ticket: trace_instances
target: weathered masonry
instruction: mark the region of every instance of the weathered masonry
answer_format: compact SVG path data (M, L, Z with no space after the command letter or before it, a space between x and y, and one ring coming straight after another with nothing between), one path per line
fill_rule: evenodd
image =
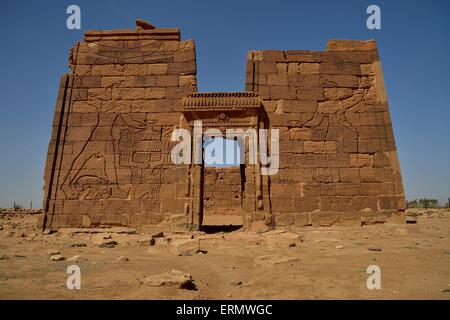
M138 226L161 224L172 229L196 229L206 224L242 224L246 227L299 226L326 226L336 224L365 224L404 220L405 201L399 165L380 63L375 41L330 40L326 51L249 51L247 59L246 92L197 93L195 44L192 40L181 41L179 29L159 29L142 23L135 30L87 31L83 42L75 44L70 56L70 72L61 79L46 164L44 209L46 213L38 223L44 228L83 227L102 225ZM192 129L195 120L201 120L205 130L209 127L224 131L228 128L280 129L279 172L274 175L261 175L261 164L242 164L235 167L206 167L202 164L173 164L170 154L175 143L170 140L175 128Z

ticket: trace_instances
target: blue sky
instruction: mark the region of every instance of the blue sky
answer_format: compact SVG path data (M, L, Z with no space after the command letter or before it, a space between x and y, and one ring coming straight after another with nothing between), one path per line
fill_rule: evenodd
M407 199L425 196L446 200L450 195L450 107L449 103L450 81L448 73L450 69L450 1L283 1L232 1L197 0L193 1L132 1L103 0L99 1L17 1L2 2L0 14L1 55L0 64L0 207L11 207L13 201L26 205L32 200L35 206L40 206L42 201L43 173L59 79L68 69L67 64L68 52L75 42L82 40L84 30L134 28L134 19L143 18L160 27L181 27L183 39L194 38L197 48L198 79L200 91L244 91L246 52L252 49L286 49L325 50L327 39L377 39L381 58ZM67 30L65 22L67 17L66 9L71 3L81 6L82 30ZM381 7L381 30L367 30L366 25L366 7L375 3Z

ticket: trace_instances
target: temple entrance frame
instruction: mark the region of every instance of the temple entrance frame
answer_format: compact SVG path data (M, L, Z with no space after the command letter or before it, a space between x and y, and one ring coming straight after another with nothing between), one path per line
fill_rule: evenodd
M268 193L263 200L263 189L268 191L268 177L261 176L261 167L259 159L259 135L255 134L254 154L257 158L254 165L249 163L249 155L250 141L245 135L246 129L253 129L257 134L260 128L264 130L264 120L261 111L261 102L256 94L249 92L243 93L193 93L183 99L184 128L190 131L192 137L194 134L194 121L202 121L202 160L200 164L194 162L195 152L191 153L191 163L189 167L189 195L190 199L189 214L190 230L198 230L202 225L204 213L203 209L205 164L204 159L203 144L205 137L215 136L204 132L212 128L220 130L224 139L227 138L227 129L235 129L235 132L244 132L244 135L236 133L237 139L243 141L244 150L246 187L243 193L243 221L244 227L248 227L254 221L264 219L267 215L271 215L270 204ZM191 140L191 150L194 150L195 138Z

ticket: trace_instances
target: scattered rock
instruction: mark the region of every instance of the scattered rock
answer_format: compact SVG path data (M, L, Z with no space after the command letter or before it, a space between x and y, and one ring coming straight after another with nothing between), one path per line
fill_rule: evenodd
M168 239L163 237L164 238L155 238L155 244L158 245L166 245L170 242L169 241Z
M169 241L173 240L186 239L193 239L194 237L194 235L192 234L171 234L166 237Z
M261 220L256 220L249 224L246 228L249 231L261 233L268 232L272 230L273 229L270 225L270 223L269 221Z
M55 231L48 228L47 228L41 233L44 235L48 235L54 233Z
M369 247L368 250L371 251L379 252L382 251L382 248L376 247Z
M289 240L298 241L303 242L303 241L302 237L298 234L293 232L286 232L279 235L279 236L284 239Z
M345 247L341 245L339 245L334 248L338 249L342 249Z
M85 243L74 243L69 246L71 247L85 247L88 245Z
M296 243L294 242L292 242L288 244L288 247L295 247L296 245Z
M152 234L151 233L152 238L162 238L164 237L164 233L162 231L160 232L156 232Z
M66 261L75 262L77 263L81 261L81 256L77 255L75 255L73 256Z
M148 235L150 236L143 236L137 240L137 243L140 245L147 245L151 246L155 245L155 240L152 235Z
M231 281L231 283L230 284L234 286L241 286L242 285L242 281L238 281L240 280L236 281Z
M110 239L105 239L104 242L103 242L97 245L101 248L112 248L116 246L117 244L118 243L114 240Z
M450 293L450 289L445 289L441 291L443 292L441 293Z
M176 239L178 240L174 240L168 244L168 252L174 255L180 256L185 255L191 255L198 252L200 249L200 241L197 239Z
M253 245L259 245L262 239L261 235L254 232L235 232L229 234L225 236L225 239L231 241L238 241L239 243L243 243ZM271 237L267 237L268 240Z
M142 19L136 19L136 25L138 30L142 30L140 29L147 30L152 30L156 28L155 26Z
M47 255L51 255L49 256L54 255L61 254L60 250L56 249L50 249L48 250L47 251Z
M57 255L52 255L50 258L51 261L64 261L65 259L65 257L64 256L60 254L55 254Z
M26 256L24 255L18 254L14 254L13 257L16 258L26 258Z
M132 234L136 233L136 229L132 228L122 227L112 227L110 228L61 228L59 231L62 233L76 234L79 233L86 233L90 234L105 233L128 234Z
M209 240L222 239L226 239L225 234L221 233L217 233L213 234L200 234L194 238L197 238L201 240Z
M299 234L293 232L289 232L285 230L271 230L273 231L266 232L261 235L263 235L263 239L268 246L271 247L283 247L285 246L292 247L296 245L296 243L300 243L304 241L303 240Z
M191 275L178 270L172 270L169 272L165 272L160 274L145 276L138 278L139 284L144 285L156 287L162 287L160 286L180 288L182 289L197 290L193 280Z
M129 261L129 258L125 256L121 256L119 257L114 261L117 262L125 262Z
M283 256L279 254L275 254L271 255L267 255L259 256L255 258L255 265L259 265L265 267L273 267L273 266L285 263L294 262L300 260L298 259L300 258Z
M279 229L275 229L273 230L272 230L262 233L262 235L266 236L282 234L282 233L286 233L287 231L288 230Z
M96 245L101 248L112 248L116 246L117 244L118 243L114 240L112 238L110 234L99 234L92 237L92 242Z

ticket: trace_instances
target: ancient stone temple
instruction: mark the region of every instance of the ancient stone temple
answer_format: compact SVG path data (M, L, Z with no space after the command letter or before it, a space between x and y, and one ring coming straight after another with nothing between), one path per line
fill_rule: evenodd
M103 225L138 226L161 224L172 230L195 230L207 224L243 225L248 228L283 226L327 226L335 224L367 224L393 221L400 222L404 219L405 202L399 165L380 63L375 41L330 40L325 51L249 51L247 59L245 92L197 93L195 44L192 40L181 40L179 29L162 29L140 22L136 30L86 31L84 41L76 44L70 53L70 72L61 78L45 172L45 214L39 222L43 228L84 227ZM266 140L256 137L257 159L266 153L279 158L279 167L275 174L265 174L268 164L261 161L249 164L250 148L244 135L234 138L243 146L241 155L244 161L234 166L210 167L199 161L175 164L170 153L180 140L173 139L173 130L184 129L193 134L199 120L202 124L199 144L193 138L189 145L201 145L200 150L193 151L191 157L204 155L203 140L211 136L206 130L213 128L220 133L230 129L278 129L279 149L273 149L270 144L271 132Z

